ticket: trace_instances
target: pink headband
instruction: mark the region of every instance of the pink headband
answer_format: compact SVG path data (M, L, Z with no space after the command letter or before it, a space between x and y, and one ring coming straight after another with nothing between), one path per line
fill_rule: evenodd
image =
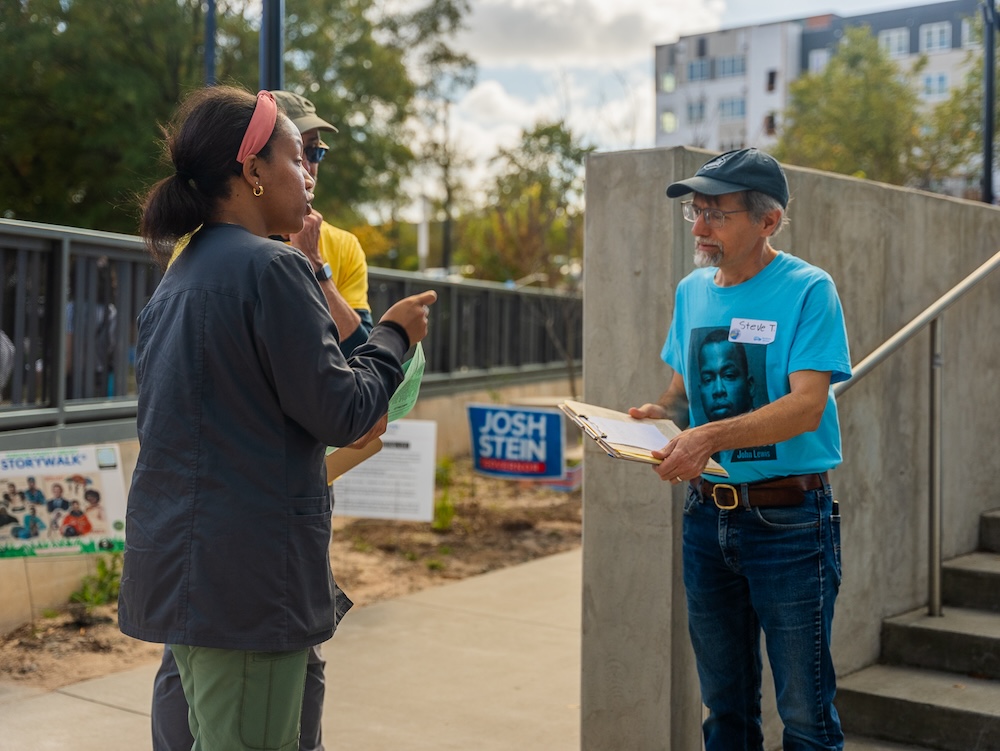
M256 154L265 146L271 136L275 125L277 114L277 104L271 92L266 90L262 90L258 93L254 111L243 137L236 159L238 163L243 164L248 156Z

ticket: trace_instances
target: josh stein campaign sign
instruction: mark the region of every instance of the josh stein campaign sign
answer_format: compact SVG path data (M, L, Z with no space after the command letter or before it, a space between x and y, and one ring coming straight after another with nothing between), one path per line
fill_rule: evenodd
M551 479L565 477L563 416L559 410L552 409L491 405L468 405L474 469L480 473L513 479Z

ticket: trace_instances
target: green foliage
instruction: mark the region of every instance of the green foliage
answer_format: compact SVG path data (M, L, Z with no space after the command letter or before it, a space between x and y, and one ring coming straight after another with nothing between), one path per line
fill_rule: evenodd
M108 556L98 557L96 565L97 574L84 577L81 588L73 593L69 598L71 603L79 603L89 608L94 606L117 602L120 584L120 573L121 555L117 553Z
M352 546L355 551L363 553L368 553L374 551L374 546L367 541L359 537L355 537L352 541Z
M434 532L443 533L450 531L456 513L454 504L451 499L449 490L445 489L438 494L435 499L434 510L434 516L431 524L431 528Z
M920 144L919 101L913 86L880 46L868 27L848 27L838 48L822 72L802 76L790 85L790 104L784 115L784 123L774 155L781 161L896 184L905 184L915 176L913 157Z
M21 0L0 4L0 80L4 81L7 105L0 110L0 216L106 230L134 233L137 225L136 198L170 169L159 161L161 130L187 92L204 84L205 15L202 0ZM285 0L285 87L313 99L319 113L339 127L322 168L317 207L330 217L347 215L354 206L399 201L401 181L414 161L406 128L419 86L405 67L409 41L419 40L420 49L434 50L469 9L464 0L433 0L407 15L392 18L376 0ZM216 0L216 80L257 90L260 0Z
M286 78L285 88L302 94L315 103L318 113L337 127L339 132L324 135L331 148L320 168L316 206L325 216L341 215L352 206L383 201L391 203L399 196L401 178L407 174L413 159L404 128L417 89L404 65L405 50L395 34L395 19L381 18L380 7L372 0L286 0L285 39Z
M28 0L0 4L0 77L4 82L8 103L0 111L0 212L9 217L133 232L135 225L131 196L156 172L158 123L166 119L185 88L197 77L200 3L181 3L162 0L104 0L98 3Z
M450 457L443 457L438 462L435 471L435 487L445 489L450 488L453 484L454 462Z
M917 187L934 190L941 178L964 174L970 177L980 174L983 149L984 73L983 50L980 46L967 53L967 73L961 85L952 87L949 98L935 107L924 127L924 149L917 159L920 170ZM994 115L995 137L1000 134L1000 99L994 91ZM973 22L973 36L982 42L982 16L977 14ZM994 164L1000 164L1000 158L994 153ZM999 77L995 77L994 86L996 90Z
M565 261L582 258L583 234L583 171L585 159L594 148L582 144L564 121L537 124L533 130L522 132L522 140L517 148L501 150L493 162L501 167L492 189L489 208L463 218L460 228L463 250L460 262L475 266L477 278L500 280L520 280L533 277L550 286L560 286L560 267Z
M431 559L426 562L427 568L432 571L440 571L445 569L445 563L437 559Z

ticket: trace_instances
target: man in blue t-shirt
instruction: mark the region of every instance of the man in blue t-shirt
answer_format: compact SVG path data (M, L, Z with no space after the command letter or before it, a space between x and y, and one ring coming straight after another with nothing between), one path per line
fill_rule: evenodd
M694 177L668 185L667 197L692 196L681 205L695 240L695 270L678 284L673 319L660 357L675 371L660 400L629 410L633 418L671 418L686 430L654 455L663 460L654 470L672 484L688 483L683 525L683 563L690 632L696 657L703 701L710 711L703 725L706 751L764 748L760 714L761 668L760 633L764 632L787 749L843 749L843 734L833 701L836 683L830 648L833 608L841 577L839 508L832 495L828 473L841 463L840 429L831 385L851 377L846 328L836 287L827 272L772 247L769 240L787 223L788 187L783 170L772 157L753 148L724 153L703 165ZM722 483L702 473L710 457L715 457L730 474Z

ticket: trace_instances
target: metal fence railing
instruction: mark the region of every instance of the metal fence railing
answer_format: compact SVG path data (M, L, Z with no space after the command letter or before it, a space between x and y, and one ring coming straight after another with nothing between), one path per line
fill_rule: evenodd
M0 256L5 282L0 291L0 330L13 344L13 363L7 382L0 387L0 432L133 419L137 404L133 362L136 318L161 277L138 237L0 219ZM494 380L552 378L578 369L582 361L582 300L580 295L532 288L512 289L497 283L430 279L423 274L371 268L369 273L370 299L376 321L396 299L427 289L435 289L440 297L432 313L432 330L423 343L427 360L424 390L428 392L458 390Z

